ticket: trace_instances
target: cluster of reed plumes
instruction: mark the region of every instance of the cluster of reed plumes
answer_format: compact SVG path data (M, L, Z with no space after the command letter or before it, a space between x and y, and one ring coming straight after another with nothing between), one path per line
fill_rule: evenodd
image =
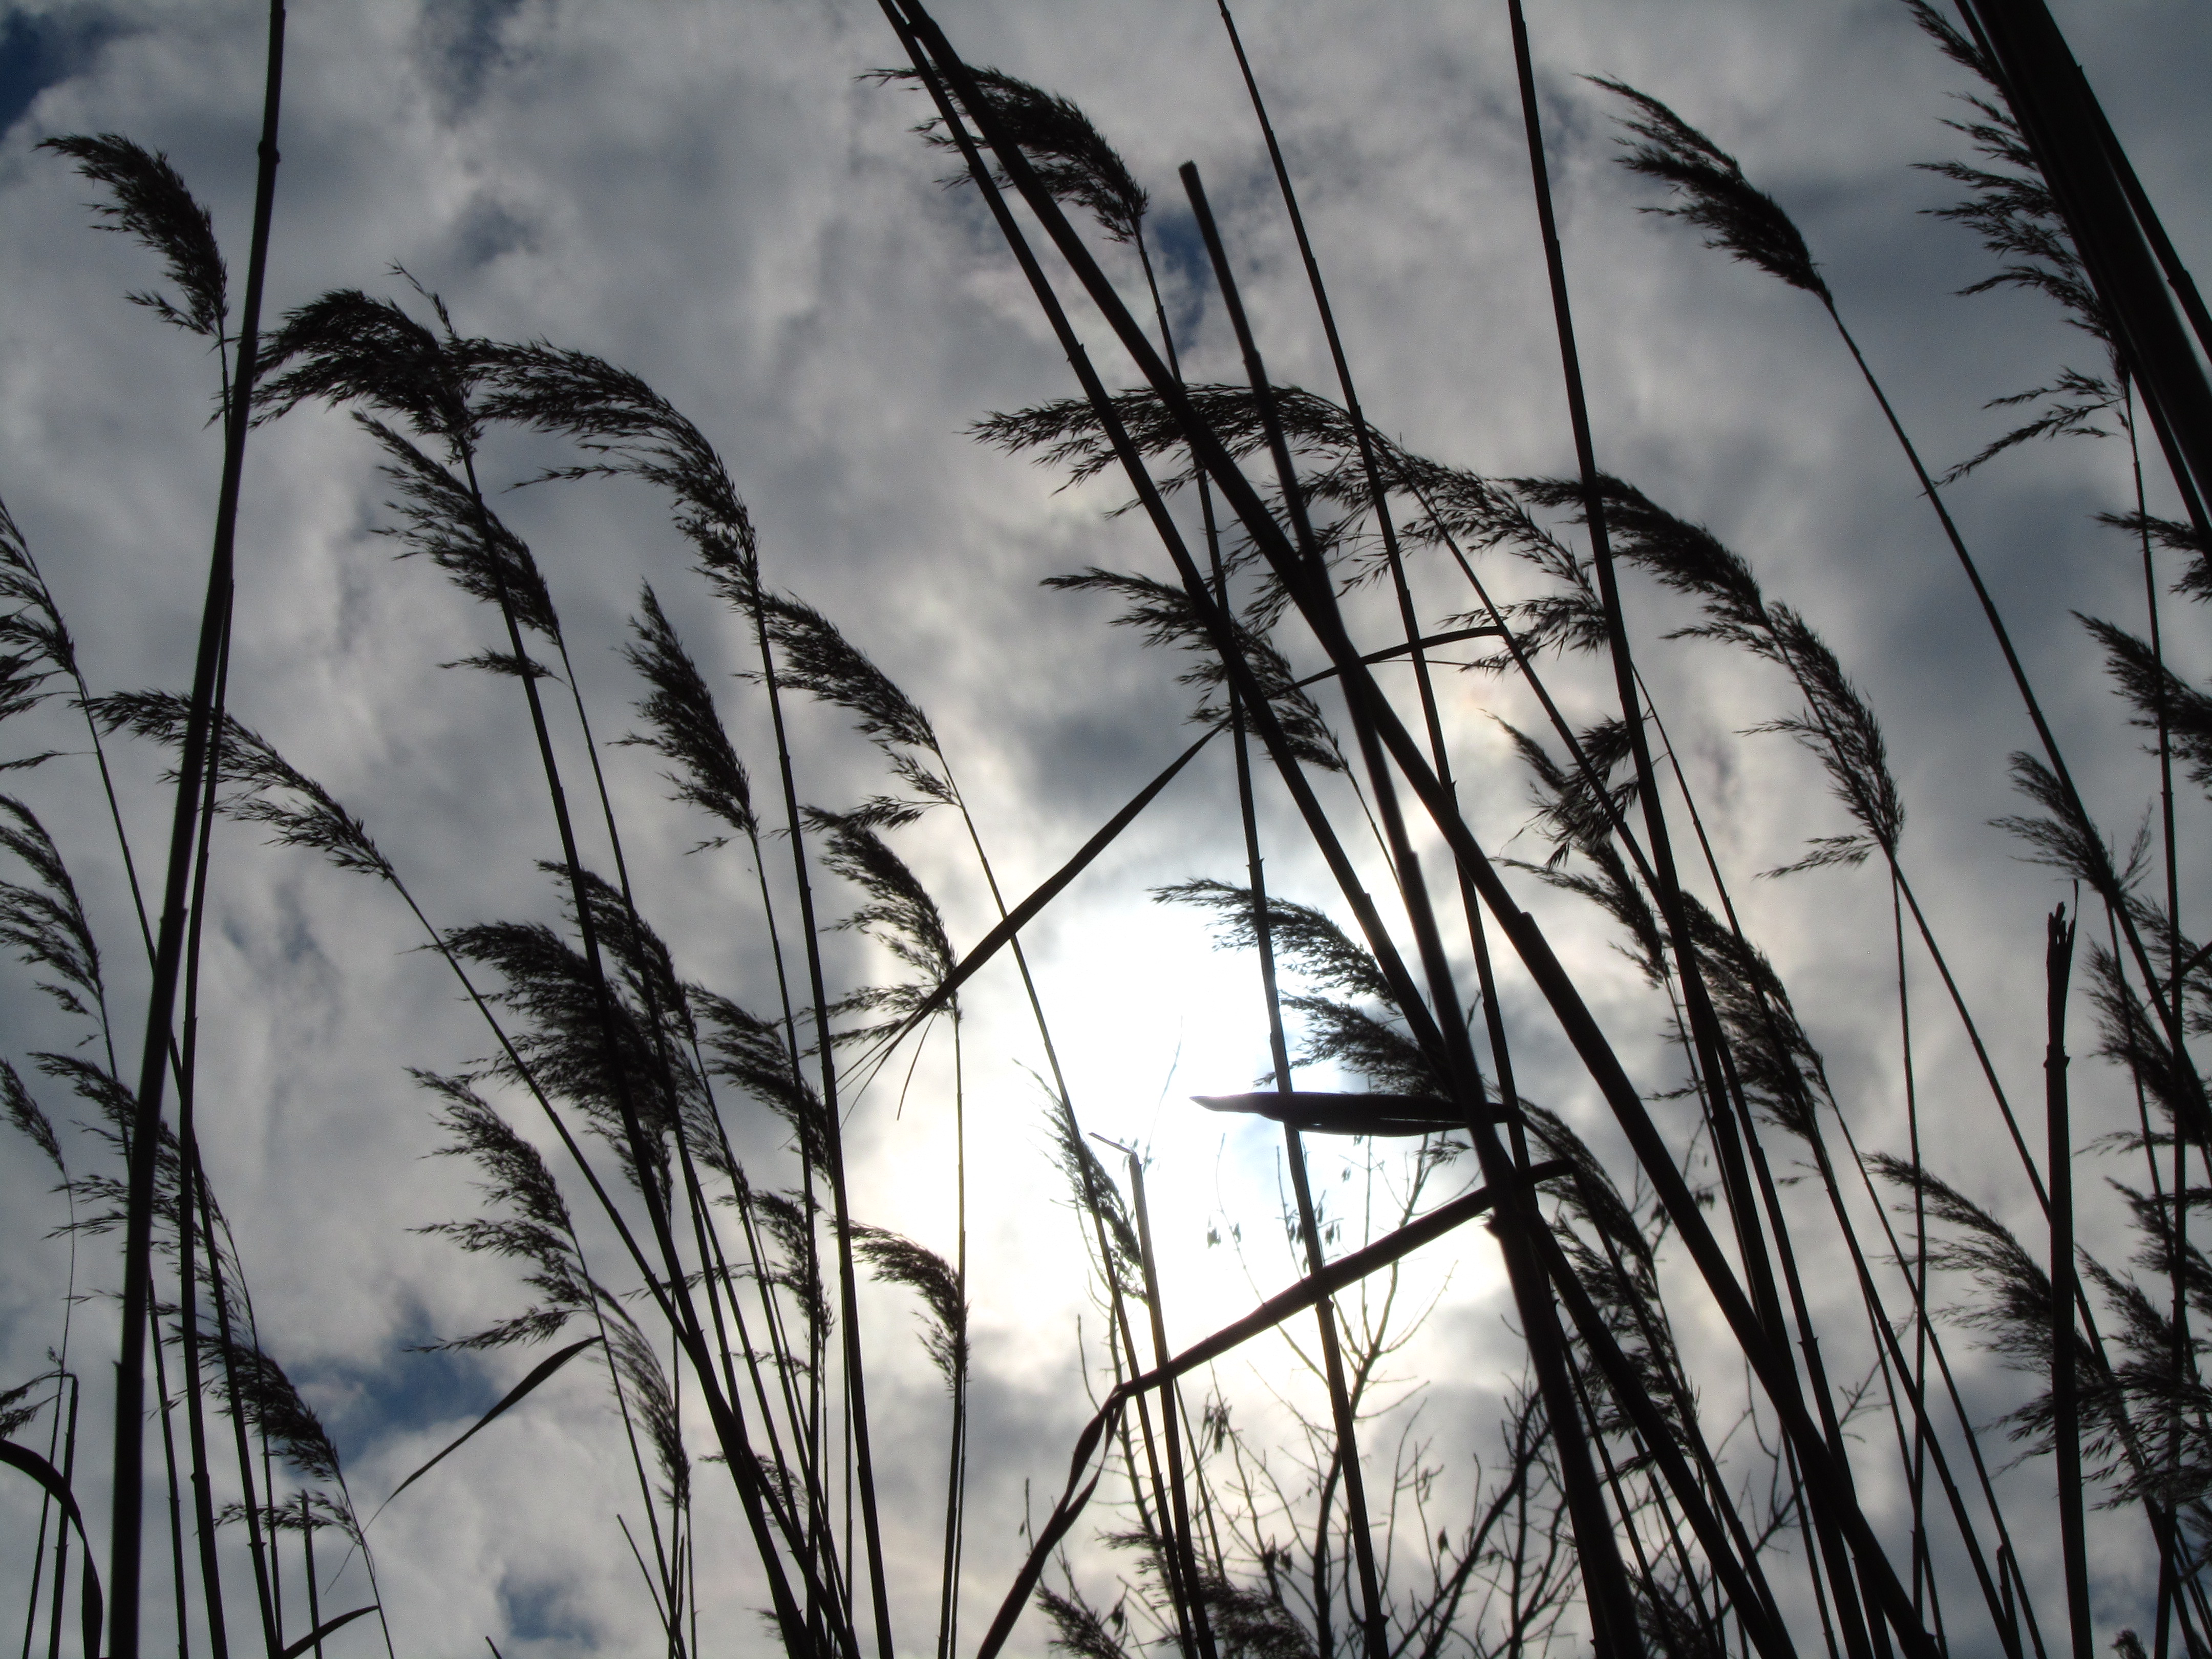
M1329 306L1317 256L1224 4L1329 347L1337 383L1323 394L1270 379L1194 167L1181 178L1246 374L1241 384L1186 384L1155 275L1152 200L1078 107L1002 71L971 66L916 0L884 0L903 61L884 96L925 97L927 141L979 192L1080 383L1066 401L988 416L981 440L1067 471L1121 477L1166 555L1161 574L1091 568L1053 580L1171 650L1197 734L1188 747L1039 888L1005 892L929 715L831 620L776 577L737 483L708 435L642 380L599 358L465 333L434 293L329 292L263 327L286 19L272 3L262 164L245 295L235 318L211 222L164 157L114 134L48 140L100 191L106 225L162 260L169 293L129 297L213 348L226 443L208 590L189 690L95 691L25 538L0 509L0 720L55 701L82 718L139 922L147 1022L134 1082L111 1018L108 959L56 842L28 803L0 795L0 933L70 1021L78 1047L0 1063L9 1121L57 1170L73 1252L85 1237L121 1242L109 1534L94 1537L68 1310L48 1372L0 1392L12 1473L43 1488L23 1649L137 1659L164 1541L180 1659L258 1642L269 1659L368 1639L385 1589L371 1524L386 1504L435 1501L416 1481L564 1370L603 1376L636 1485L639 1528L623 1528L668 1655L779 1643L787 1653L998 1652L1012 1642L1103 1659L1526 1652L1936 1659L1952 1642L2036 1657L2212 1652L2212 1444L2199 1326L2212 1319L2212 1268L2188 1231L2212 1187L2212 1114L2189 1043L2212 1027L2212 958L2182 925L2176 765L2212 789L2212 697L2167 668L2161 607L2212 596L2212 324L2040 4L1904 1L1935 45L1986 88L1959 125L1978 161L1935 169L1966 192L1947 216L2004 263L1982 286L2038 289L2096 343L2093 371L1996 402L2028 418L1939 478L1869 368L1811 251L1781 206L1674 108L1633 87L1600 83L1620 101L1624 164L1668 191L1651 208L1808 296L1826 312L1985 614L2040 744L2012 775L2028 805L2001 828L2081 897L2048 918L2043 1123L2008 1095L1984 1033L1915 893L1905 805L1869 695L1801 611L1767 594L1752 562L1612 474L1590 439L1519 0L1508 0L1577 464L1568 477L1494 478L1413 453L1368 422ZM461 1436L370 1508L254 1317L248 1269L206 1177L194 1099L210 835L219 818L374 878L482 1022L487 1059L416 1078L480 1212L428 1230L514 1264L526 1305L444 1346L530 1349L532 1368ZM449 667L513 683L562 856L545 865L560 921L476 921L431 915L362 816L283 756L231 709L232 544L254 428L311 405L347 410L379 458L402 558L419 558L492 619L494 645ZM1245 863L1159 890L1257 965L1269 1073L1213 1105L1279 1124L1290 1233L1304 1276L1205 1340L1169 1342L1142 1158L1108 1158L1065 1073L1021 933L1207 748L1232 764ZM1762 728L1809 751L1849 826L1779 871L1887 872L1904 1007L1908 959L1934 968L2048 1231L2018 1235L1923 1158L1909 1019L1900 1023L1905 1143L1866 1146L1774 966L1746 931L1690 782L1636 660L1623 565L1698 607L1691 650L1730 648L1789 689ZM1008 1584L964 1572L972 1410L963 996L988 964L1009 968L1034 1018L1046 1129L1102 1311L1096 1407ZM2089 620L2128 717L2151 739L2155 826L2123 854L2090 812L1942 489L2033 440L2116 434L2133 456L2134 501L2107 521L2141 561L2148 617ZM651 586L629 622L636 729L607 738L587 708L551 584L492 505L501 485L629 478L663 496L775 743L754 763ZM1378 1456L1374 1426L1388 1364L1410 1335L1395 1276L1412 1253L1478 1237L1501 1256L1527 1347L1463 1512L1432 1508L1437 1468L1404 1438ZM606 743L643 746L704 826L697 855L743 860L770 1003L745 1006L690 975L641 911ZM936 1249L855 1213L854 1101L941 1029L951 1054L945 1124L956 1225ZM1530 694L1549 729L1510 732L1548 853L1513 861L1484 846L1459 808L1437 652ZM1665 1012L1680 1075L1633 1076L1516 894L1541 885L1592 902ZM943 1441L925 1449L871 1437L869 1365L909 1336L862 1325L865 1279L910 1291L948 1398ZM1522 1097L1499 981L1528 984L1612 1117L1603 1137ZM1214 1360L1284 1340L1327 1411L1297 1419L1291 1444L1261 1444L1209 1380ZM923 818L957 821L998 922L964 951L897 848ZM805 799L790 716L800 700L834 708L880 759L880 792L825 808ZM2057 1583L2024 1571L1998 1442L2050 1461L2064 1571ZM109 751L127 735L173 763L167 854L133 857ZM2088 1578L2093 1528L2129 1528L2156 1553L2148 1629L2118 1630ZM2073 1165L2091 1138L2124 1173L2134 1255L2094 1255L2074 1238ZM1268 890L1260 803L1279 787L1337 887L1325 906ZM933 1598L896 1595L884 1494L939 1493ZM2065 1048L2070 1006L2137 1109L2132 1123L2073 1123ZM1364 1143L1376 1218L1359 1237L1315 1197L1312 1135ZM1993 1426L1961 1387L1961 1332L2036 1380ZM566 441L571 462L519 482L479 475L501 430ZM745 1566L765 1623L702 1629L701 1583ZM1109 386L1060 295L1079 288L1134 369ZM1595 669L1612 712L1577 725L1546 679ZM842 983L832 934L865 935L886 976ZM87 1138L64 1138L36 1095L71 1094L92 1111ZM2146 423L2181 504L2161 517L2146 491ZM359 1558L367 1599L327 1606L332 1560ZM1740 1398L1689 1347L1723 1340L1741 1363ZM1843 1276L1856 1308L1841 1326L1808 1276ZM1876 1468L1907 1507L1870 1516L1858 1497ZM726 1478L733 1536L697 1490Z

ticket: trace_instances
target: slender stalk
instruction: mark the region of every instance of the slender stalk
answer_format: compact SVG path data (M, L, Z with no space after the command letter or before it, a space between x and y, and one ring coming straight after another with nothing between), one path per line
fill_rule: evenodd
M866 1403L866 1395L835 1059L828 1017L828 1003L802 823L779 684L766 628L764 608L757 592L753 611L763 681L771 711L807 961L819 1066L824 1148L829 1165L838 1264L849 1442L857 1466L864 1542L867 1553L878 1659L894 1659L892 1638Z
M240 1474L242 1509L246 1523L267 1659L280 1659L281 1650L262 1536L261 1515L235 1364L236 1341L213 1220L213 1206L202 1167L195 1161L192 1183L198 1207L198 1221L206 1250L211 1297L216 1308L228 1403Z
M1179 1413L1175 1381L1170 1376L1161 1382L1160 1401L1168 1464L1170 1531L1167 1541L1190 1602L1193 1633L1201 1659L1215 1659L1216 1649L1200 1586L1184 1485ZM1153 1249L1141 1163L1133 1150L1127 1153L1146 1285L1156 1369L1165 1366L1172 1355L1167 1344L1156 1255Z
M955 1081L956 1292L963 1319L954 1355L952 1425L949 1437L946 1510L940 1591L940 1620L937 1659L951 1659L957 1632L958 1574L963 1504L967 1421L967 1336L964 1314L968 1304L968 1252L964 1106L964 1072L960 1017L957 1003L952 1012Z
M180 1482L179 1478L173 1414L175 1401L168 1389L166 1358L160 1332L158 1308L149 1307L149 1341L153 1354L167 1492L168 1525L179 1659L189 1659L189 1638Z
M50 1608L48 1659L59 1659L62 1623L70 1528L65 1523L58 1528L55 1548L55 1567ZM73 1480L76 1442L76 1418L82 1386L72 1374L69 1377L70 1401L61 1469L64 1487L70 1486Z
M313 1539L315 1525L307 1491L300 1492L301 1522L302 1534L303 1567L308 1596L310 1631L317 1632L313 1650L317 1659L323 1659L323 1644L320 1636L321 1620Z
M154 1178L185 923L184 908L221 640L231 591L240 488L258 350L258 331L276 174L285 16L284 0L270 0L264 95L252 242L234 388L225 426L224 458L189 721L179 765L164 900L149 1001L128 1173L122 1317L116 1400L109 1573L109 1652L112 1659L139 1659L145 1340L150 1302Z
M2075 933L2062 905L2053 911L2047 926L2046 977L2047 986L2046 1106L2051 1195L2051 1370L2058 1504L2074 1659L2094 1659L2086 1562L2079 1415L2075 1366L2074 1224L2064 1023Z

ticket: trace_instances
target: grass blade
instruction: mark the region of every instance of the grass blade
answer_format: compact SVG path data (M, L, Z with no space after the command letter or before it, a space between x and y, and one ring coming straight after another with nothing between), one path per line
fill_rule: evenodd
M578 1353L602 1340L595 1334L581 1340L547 1358L467 1430L400 1483L377 1513L447 1456L550 1378ZM349 1613L337 1622L358 1615Z

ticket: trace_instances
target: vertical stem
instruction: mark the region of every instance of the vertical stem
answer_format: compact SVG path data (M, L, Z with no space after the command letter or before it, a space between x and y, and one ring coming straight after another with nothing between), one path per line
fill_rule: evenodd
M940 1622L937 1649L938 1659L951 1659L958 1601L957 1574L964 1483L966 1417L968 1248L965 1171L964 1074L960 1016L957 1002L951 1012L955 1067L956 1294L961 1322L954 1334L952 1425L949 1438L946 1509L940 1591Z
M842 1346L848 1395L848 1438L858 1468L861 1514L879 1659L895 1659L866 1406L865 1385L835 1060L828 1019L828 1003L802 823L778 683L766 628L764 595L759 592L757 565L752 574L756 631L775 731L806 955L820 1067L823 1139L830 1170L838 1261Z
M179 765L162 914L155 957L131 1146L126 1205L124 1276L112 1463L108 1644L111 1659L139 1659L143 1452L144 1349L152 1286L151 1263L155 1167L183 939L185 903L220 645L231 591L239 495L258 347L258 335L276 173L285 14L283 0L270 0L264 106L247 287L241 318L236 375L225 425L225 447L215 532L199 636L191 714Z
M1163 1378L1160 1396L1167 1456L1171 1528L1169 1543L1189 1599L1194 1639L1202 1659L1215 1659L1216 1650L1204 1605L1191 1540L1189 1516L1183 1481L1179 1412L1174 1378ZM1171 1356L1167 1346L1157 1262L1152 1240L1141 1163L1133 1151L1127 1152L1146 1283L1156 1366L1164 1366Z
M212 1202L207 1189L204 1169L195 1164L193 1184L198 1206L198 1220L207 1253L211 1297L216 1310L221 1354L225 1372L227 1397L240 1478L242 1508L246 1522L267 1659L279 1659L281 1646L277 1638L262 1534L260 1510L237 1376L235 1338L212 1218Z
M1915 1247L1913 1286L1916 1322L1912 1391L1916 1403L1925 1400L1928 1317L1927 1299L1927 1237L1924 1183L1918 1179L1922 1168L1920 1127L1900 898L1896 877L1892 873L1893 923L1896 965L1900 1049L1907 1111L1911 1161L1915 1174L1914 1192ZM1917 1415L1909 1474L1911 1497L1913 1590L1916 1614L1922 1610L1923 1592L1934 1589L1924 1522L1924 1485L1927 1443L1924 1419Z
M70 1528L65 1523L58 1528L55 1549L55 1567L50 1614L48 1659L59 1659L63 1612ZM61 1472L65 1488L73 1481L76 1434L76 1422L81 1386L72 1374L70 1377L70 1401Z
M314 1522L308 1494L304 1489L300 1495L301 1520L302 1533L303 1565L308 1598L310 1630L317 1633L313 1650L317 1659L324 1659L320 1633L321 1623L313 1538Z
M154 1322L149 1335L154 1360L167 1488L171 1559L179 1659L189 1659L188 1625L181 1497L175 1449L173 1412L175 1402L168 1389L165 1352L160 1334L157 1310L149 1307L149 1319Z
M2049 1185L2051 1194L2051 1369L2058 1505L2074 1659L2094 1659L2087 1577L2079 1414L2075 1376L2074 1228L2064 1023L2075 933L2061 904L2047 923L2046 979L2047 1045L2045 1060Z

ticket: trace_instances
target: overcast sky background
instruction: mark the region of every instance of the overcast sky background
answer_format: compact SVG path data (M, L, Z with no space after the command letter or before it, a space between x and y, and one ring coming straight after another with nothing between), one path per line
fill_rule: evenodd
M1042 591L1038 580L1090 563L1164 574L1165 556L1110 483L1059 494L1047 472L966 434L986 415L1076 389L992 223L910 132L921 96L855 78L898 60L877 8L860 0L592 7L558 0L295 8L270 279L270 317L336 286L402 292L393 264L439 290L465 332L542 337L635 368L720 445L759 527L769 579L829 611L935 719L1010 892L1027 891L1185 743L1188 696L1097 601ZM1957 568L1818 306L1635 209L1654 198L1612 163L1609 99L1576 76L1615 76L1672 103L1795 216L1931 465L1960 459L2004 428L1986 399L2039 384L2095 348L2033 296L1951 297L1990 263L1912 167L1961 152L1942 125L1966 82L1887 0L1819 8L1571 2L1531 17L1600 461L1734 547L1804 609L1883 717L1910 815L1906 860L2019 1100L2037 1097L2043 915L2065 893L1986 822L2010 810L2004 757L2032 736ZM304 1385L369 1507L530 1363L422 1356L410 1346L513 1312L512 1276L409 1231L474 1212L468 1171L426 1157L436 1140L408 1066L455 1070L485 1039L389 893L228 828L220 836L206 972L202 1135L272 1350ZM166 151L210 207L242 291L264 15L251 3L12 5L0 14L0 489L75 628L95 689L188 684L220 437L204 425L216 374L197 344L121 301L155 279L147 255L88 233L88 189L40 138L115 130ZM1240 19L1308 215L1370 416L1411 447L1494 476L1572 465L1502 6L1254 0ZM437 666L489 644L490 617L375 535L384 490L366 441L342 415L306 410L254 437L240 530L232 709L364 817L441 924L556 913L535 862L556 854L512 685ZM1147 1147L1171 1336L1188 1341L1291 1277L1267 1126L1224 1128L1185 1097L1245 1086L1266 1059L1250 965L1146 891L1187 877L1242 878L1226 753L1209 756L1032 932L1038 969L1087 1128ZM653 1649L649 1607L613 1516L635 1508L605 1390L580 1367L380 1521L374 1538L394 1632L409 1653L461 1655L489 1635L516 1659ZM1328 386L1328 364L1265 158L1211 5L945 3L938 15L971 62L992 63L1076 100L1152 189L1187 368L1231 378L1234 342L1192 262L1176 166L1203 169L1274 377ZM1696 641L1662 642L1680 602L1632 580L1642 660L1754 936L1795 994L1863 1146L1901 1144L1887 893L1875 869L1752 881L1844 824L1815 768L1744 727L1790 711L1770 672ZM1086 1413L1082 1340L1097 1334L1073 1221L1046 1158L1040 1056L1006 975L978 982L967 1031L976 1370L967 1621L994 1607L1017 1558L1025 1480L1042 1512ZM2124 445L2070 441L2006 457L1951 495L2065 745L2102 820L2124 837L2145 810L2155 773L2106 693L2075 610L2139 625L2142 583L2130 546L2089 521L2130 502ZM500 504L545 568L603 737L628 730L636 688L613 647L648 580L722 690L757 775L773 775L741 631L690 574L660 501L628 484L565 485ZM2062 22L2186 261L2209 265L2203 92L2212 16L2178 0L2078 0ZM1405 1401L1375 1443L1418 1410L1462 1504L1520 1368L1487 1235L1472 1231L1419 1264L1412 1283L1442 1297L1422 1340L1395 1362ZM644 909L690 975L764 1006L775 992L736 849L685 856L702 834L636 749L607 753ZM898 1295L865 1303L904 1631L931 1626L944 1399ZM940 1037L902 1110L890 1085L860 1101L848 1133L862 1217L951 1249L950 1128ZM1948 1013L1915 958L1915 1012L1929 1161L2023 1225L2033 1206ZM0 1387L35 1371L58 1338L69 1253L59 1200L27 1150L0 1157ZM46 817L86 890L128 1032L144 976L88 762L66 757L9 784ZM1652 998L1593 918L1552 895L1526 895L1650 1089L1674 1082ZM1496 716L1538 718L1518 688L1468 675L1444 680L1470 822L1509 845L1528 816ZM1523 1089L1618 1148L1534 994L1509 973L1504 995ZM733 1503L702 1472L702 1544L716 1644L745 1649L760 1599ZM960 945L994 919L949 822L900 841ZM2138 1521L2094 1523L2100 1635L2148 1618L2151 1572ZM883 787L866 744L803 714L802 787L840 806ZM2053 1582L2048 1463L2007 1475L2030 1583ZM7 1054L70 1044L79 1035L14 969L0 1001ZM167 833L158 757L122 750L123 792L143 871ZM2076 1066L2078 1139L2133 1120L2124 1076ZM1291 815L1270 800L1275 891L1325 903ZM1280 1348L1219 1373L1253 1421L1285 1370ZM2212 670L2201 615L2167 610L2170 659L2193 678ZM495 437L487 482L565 458L556 445ZM2124 1247L2099 1176L2136 1167L2085 1160L2093 1237ZM1858 1316L1841 1273L1814 1273L1840 1347ZM1870 1505L1893 1522L1894 1460L1863 1443ZM108 1304L80 1310L88 1377L113 1338ZM1976 1357L1971 1389L1990 1416L2020 1385ZM2206 873L2202 800L2185 799L2186 875ZM25 721L9 750L74 746L69 726ZM0 1489L0 1530L28 1540L27 1487ZM1586 665L1558 682L1579 716L1605 707ZM758 1180L782 1180L773 1136L742 1127ZM1110 381L1130 379L1095 316L1078 318ZM108 1242L82 1247L81 1286L118 1278ZM1440 569L1419 573L1431 615L1466 608ZM0 1560L0 1605L14 1605L27 1551ZM1981 1650L1961 1575L1953 1639Z

